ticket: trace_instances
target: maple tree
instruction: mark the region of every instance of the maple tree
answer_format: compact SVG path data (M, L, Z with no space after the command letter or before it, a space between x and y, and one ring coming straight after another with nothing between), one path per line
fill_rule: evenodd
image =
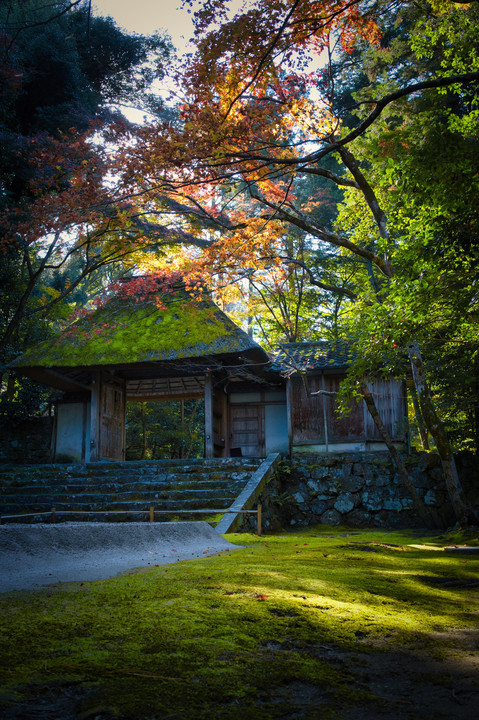
M123 172L124 191L141 193L140 207L147 217L149 208L164 209L167 202L177 202L177 221L201 238L204 249L193 259L210 277L243 276L245 271L262 272L270 264L293 266L296 258L279 256L278 247L291 226L307 235L316 245L333 247L339 256L355 257L363 283L356 290L361 299L356 311L376 322L379 336L387 337L388 313L414 312L417 282L398 292L409 271L419 263L424 242L413 230L426 220L413 204L401 211L408 214L406 222L387 221L392 202L387 195L394 178L386 173L381 177L389 143L403 143L400 131L402 119L422 110L421 103L429 98L444 98L448 107L448 131L465 138L477 119L478 62L472 32L478 28L477 7L445 2L428 3L339 1L271 0L250 3L235 16L228 15L226 2L211 0L195 10L196 52L177 80L185 95L179 122L144 127L136 138L142 153L133 153ZM412 322L402 335L394 334L394 346L407 355L425 419L441 457L446 481L458 519L466 523L471 514L462 494L449 441L432 400L420 347L426 340L426 325ZM314 199L305 202L300 193L301 183L308 177L321 177L353 195L349 226L343 213L343 226L327 227L319 220ZM334 57L358 51L363 65L363 92L355 97L356 108L343 108L335 93ZM407 37L394 36L394 22L401 23L401 13L408 18ZM333 153L342 166L333 172L323 160ZM354 216L370 218L365 232L355 227ZM376 54L376 68L367 79L367 58ZM377 149L370 154L361 151L364 137ZM212 230L206 235L198 221L208 216ZM307 267L313 280L316 272L310 254ZM466 28L469 44L461 40L459 28ZM421 143L425 134L416 126L413 130ZM436 118L440 102L427 119ZM247 212L243 201L240 197L249 197ZM425 222L433 235L435 225ZM422 333L410 334L421 326ZM396 50L403 42L403 54Z
M27 217L15 216L15 224L27 238L39 217L43 222L34 242L49 236L65 242L61 229L81 228L75 240L93 263L137 262L156 241L156 253L148 256L164 278L180 271L190 289L201 288L205 278L220 286L239 280L287 296L281 283L300 270L308 280L308 287L332 298L342 298L350 327L361 327L365 363L356 370L365 375L381 362L384 369L404 373L406 352L427 426L434 437L457 516L463 522L470 516L459 485L450 444L427 387L421 349L430 348L447 323L424 321L428 302L434 305L435 318L447 315L449 329L461 327L461 338L474 336L473 287L463 283L458 293L460 317L439 300L441 292L455 287L454 278L473 269L473 253L465 252L459 265L449 252L444 272L433 251L436 235L446 238L446 222L437 222L440 213L449 213L449 225L454 224L460 210L449 203L447 163L436 165L442 176L426 175L435 146L429 142L431 125L444 116L447 141L454 139L462 151L474 136L478 110L477 8L442 0L419 3L353 0L253 0L234 16L225 0L185 1L185 6L195 7L196 51L175 75L176 96L182 96L177 115L151 120L134 130L122 121L110 124L102 149L93 143L93 132L55 137L34 150L32 158L38 157ZM325 185L311 191L311 182L320 180L346 196L336 226L321 213ZM425 200L421 205L414 199L418 185L425 198L433 186L437 211L432 223ZM354 279L337 270L325 272L325 254L354 269ZM306 238L308 252L300 257L288 241L293 231ZM471 195L466 194L461 212L465 228ZM471 169L461 163L460 175L478 183ZM422 287L418 269L422 263L431 277ZM412 320L401 330L396 319L402 315ZM283 329L290 330L290 296ZM409 149L426 147L425 161ZM43 265L45 250L35 255Z
M113 204L111 187L106 182L111 171L108 143L108 130L114 121L123 122L117 108L128 101L151 105L146 88L168 57L169 46L163 37L130 37L121 32L110 19L92 18L84 4L57 0L48 4L35 0L7 1L0 6L0 72L1 82L0 129L2 144L0 164L0 248L4 280L0 335L0 358L3 363L23 347L28 336L32 342L48 329L44 320L66 312L64 302L89 281L95 281L104 270L127 263L134 247L145 245L143 229L125 216L124 209Z

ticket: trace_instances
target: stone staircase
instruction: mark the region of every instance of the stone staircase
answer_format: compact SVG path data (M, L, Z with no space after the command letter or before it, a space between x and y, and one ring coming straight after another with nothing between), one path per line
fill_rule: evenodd
M57 464L4 466L0 468L0 513L2 522L40 522L72 520L95 521L135 521L149 519L152 506L155 520L200 520L227 510L243 490L260 465L262 459L250 458L215 458L205 459L112 462L64 465Z

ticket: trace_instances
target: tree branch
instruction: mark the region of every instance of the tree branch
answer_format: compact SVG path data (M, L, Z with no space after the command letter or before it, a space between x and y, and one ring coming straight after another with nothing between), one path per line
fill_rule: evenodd
M301 167L301 172L313 175L318 175L330 180L336 184L339 185L351 187L358 189L360 189L360 187L356 181L348 178L341 177L323 168L319 168Z
M345 288L324 283L316 279L311 268L309 267L302 261L285 256L277 256L286 263L296 265L302 268L309 276L311 284L323 290L348 297L352 300L357 300L357 294Z
M265 163L287 167L314 163L331 153L348 144L364 133L366 129L372 125L386 107L397 100L423 90L445 87L455 84L468 84L479 80L479 71L425 81L411 85L389 94L378 100L367 101L375 106L369 115L352 131L342 138L329 143L319 150L303 157L280 158L247 152L227 153L224 157L234 157L246 160L257 160Z
M262 57L252 78L231 102L223 118L222 123L226 120L234 105L241 97L255 82L259 76L265 63L277 44L287 26L288 22L301 0L294 0L293 4L281 26L267 49Z
M333 233L325 228L316 224L313 220L307 218L297 209L293 207L293 212L288 211L275 205L259 195L252 187L250 189L252 197L273 210L273 216L269 219L276 219L288 222L302 229L306 232L324 241L337 247L341 247L346 249L357 255L373 262L385 275L389 277L389 268L379 256L372 252L353 243L346 238Z

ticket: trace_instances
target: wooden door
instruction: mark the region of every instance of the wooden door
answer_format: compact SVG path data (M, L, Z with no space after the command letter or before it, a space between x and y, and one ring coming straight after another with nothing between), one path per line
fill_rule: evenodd
M261 457L265 456L264 410L264 406L259 404L237 405L235 404L230 407L230 447L232 452L240 447L242 456Z
M120 381L110 381L102 383L102 393L100 431L101 435L101 459L124 460L125 456L125 390L124 383Z

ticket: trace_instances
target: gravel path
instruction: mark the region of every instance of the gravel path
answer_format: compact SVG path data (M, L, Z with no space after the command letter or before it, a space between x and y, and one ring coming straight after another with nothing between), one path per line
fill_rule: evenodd
M132 523L68 523L27 525L23 524L0 525L0 591L31 589L58 582L99 580L110 577L132 568L167 564L182 560L202 557L238 547L229 543L207 523L198 522Z

